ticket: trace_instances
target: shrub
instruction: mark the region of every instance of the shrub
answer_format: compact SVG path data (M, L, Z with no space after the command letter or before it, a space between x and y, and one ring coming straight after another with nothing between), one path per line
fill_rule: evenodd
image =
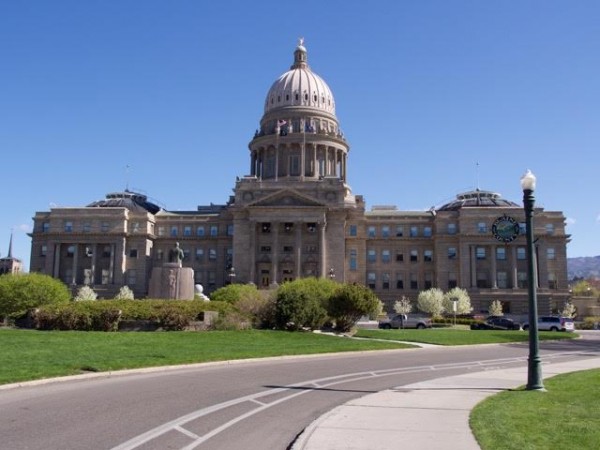
M244 298L256 298L260 296L259 291L255 284L230 284L214 291L211 295L211 301L221 301L233 304Z
M87 286L82 286L78 291L75 297L74 296L74 301L92 301L96 300L98 295L97 294L91 287Z
M287 329L298 330L304 328L317 329L327 320L326 304L338 285L331 280L311 278L304 278L285 283L278 288L275 306L275 318L276 326L281 329Z
M454 302L456 305L456 314L467 314L472 312L473 308L472 309L470 298L467 291L461 288L455 287L443 295L443 306L445 311L449 313L454 311Z
M502 302L499 300L495 300L490 304L489 311L489 315L498 317L504 315Z
M438 288L432 288L425 291L421 291L418 296L417 302L417 306L419 310L426 313L431 315L434 318L440 317L444 311L444 306L443 302L444 296L443 292Z
M114 299L117 300L134 300L134 294L132 290L127 286L122 286L119 291L115 296Z
M219 316L211 326L211 330L231 331L246 330L251 328L251 323L247 316L237 312L232 312L224 316Z
M46 305L65 303L69 302L71 295L68 289L62 282L47 275L36 273L30 273L28 274L16 274L18 275L7 274L0 276L0 317L15 317L24 315L30 309Z
M381 309L381 302L371 290L364 286L353 284L342 284L329 299L328 306L328 314L335 322L336 330L343 332L349 331L363 315L376 315Z
M264 291L257 291L257 295L242 296L235 304L236 311L249 319L253 328L271 328L274 326L275 304L276 306L275 300L276 296L272 290L266 290Z
M118 329L120 318L121 320L122 311L118 309L114 308L108 308L98 312L92 316L92 329L99 331L117 331Z
M408 297L404 296L402 296L400 300L396 301L394 304L394 311L399 314L408 314L413 310L413 306Z
M186 328L194 318L188 313L181 308L166 306L158 312L158 321L161 328L166 331L180 331Z

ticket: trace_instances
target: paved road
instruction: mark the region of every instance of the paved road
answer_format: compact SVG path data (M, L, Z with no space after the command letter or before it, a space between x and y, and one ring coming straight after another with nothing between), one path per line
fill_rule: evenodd
M299 433L315 419L335 407L352 399L389 388L457 374L526 364L527 346L511 344L473 347L429 348L340 355L274 359L188 367L170 370L100 377L0 390L0 447L7 450L164 449L286 449ZM583 340L541 344L542 358L556 362L598 356L600 348L597 334Z

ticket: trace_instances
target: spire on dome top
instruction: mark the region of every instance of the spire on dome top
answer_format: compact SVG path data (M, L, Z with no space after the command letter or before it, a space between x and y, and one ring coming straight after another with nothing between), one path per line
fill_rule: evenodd
M304 46L304 38L300 37L298 40L298 44L294 52L294 64L290 67L291 70L299 68L308 68L307 59L307 52Z
M13 233L11 229L10 242L9 240L8 254L7 258L12 258L12 251L13 237Z

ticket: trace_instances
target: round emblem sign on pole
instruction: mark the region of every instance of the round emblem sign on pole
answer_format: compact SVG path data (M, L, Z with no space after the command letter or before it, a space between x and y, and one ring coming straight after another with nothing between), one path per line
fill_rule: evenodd
M492 233L495 239L499 241L507 243L512 241L518 237L519 233L519 225L517 221L513 218L505 214L494 221L492 225Z

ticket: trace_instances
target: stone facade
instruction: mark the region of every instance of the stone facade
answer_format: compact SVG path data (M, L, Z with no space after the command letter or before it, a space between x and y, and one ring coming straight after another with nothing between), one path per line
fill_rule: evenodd
M199 206L195 211L167 211L149 202L145 196L128 191L109 194L107 198L81 208L57 208L35 214L30 270L47 273L74 287L84 284L92 285L102 297L109 298L123 285L130 285L137 297L147 296L152 268L163 266L176 241L184 251L183 266L194 270L195 283L204 285L207 294L230 282L253 283L264 288L306 276L331 277L338 281L364 284L372 288L391 312L394 301L404 295L415 301L419 291L435 286L445 291L456 286L468 290L476 312L485 311L492 300L503 300L507 313L524 314L527 308L527 286L524 232L508 243L495 240L491 227L499 217L507 216L520 225L524 220L523 208L491 192L480 190L459 194L454 202L426 211L402 211L392 206L375 206L368 211L362 196L353 194L347 180L347 159L350 148L335 116L335 102L327 84L309 69L303 43L295 49L293 67L276 81L267 94L264 116L249 146L250 174L236 179L234 194L225 205ZM536 208L535 219L539 313L549 313L552 304L563 303L568 298L565 219L562 213Z

